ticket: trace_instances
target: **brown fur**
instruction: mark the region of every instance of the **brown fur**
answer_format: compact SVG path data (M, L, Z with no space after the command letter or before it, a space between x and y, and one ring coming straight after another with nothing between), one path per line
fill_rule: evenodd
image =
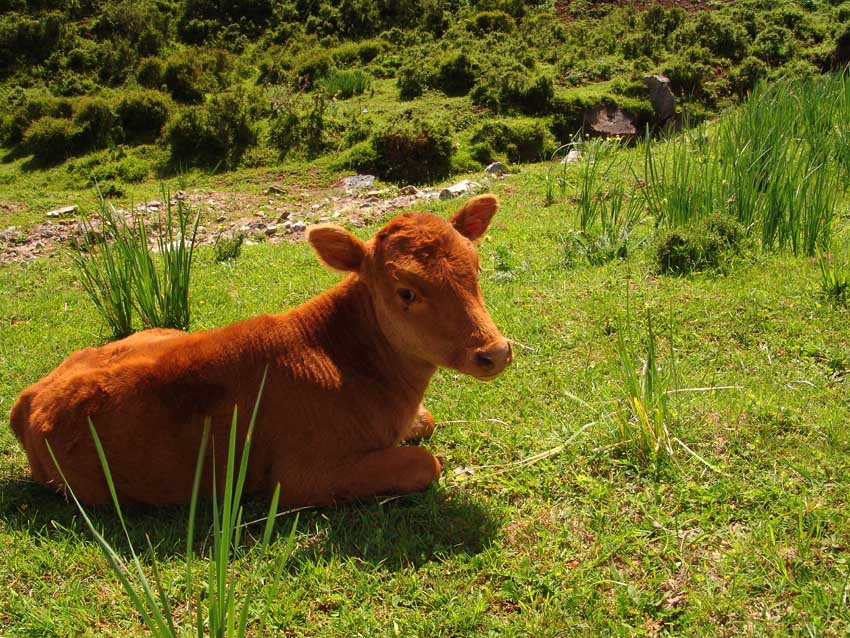
M189 334L174 330L148 330L111 344L74 353L52 373L22 392L11 412L11 426L27 453L34 479L61 492L66 489L44 445L49 442L72 488L83 502L100 505L109 501L106 483L86 422L90 416L103 443L121 501L159 504L188 502L204 418L212 417L212 447L217 477L222 477L233 406L238 406L238 431L243 439L265 367L269 368L251 449L246 490L271 490L280 483L282 500L286 505L324 504L388 493L404 493L425 489L440 473L440 463L424 447L398 446L401 442L430 435L435 421L420 404L435 368L445 365L486 380L499 374L511 361L510 347L489 318L477 283L478 258L473 243L481 237L499 204L493 195L473 198L448 221L422 212L395 217L369 242L360 241L339 227L321 226L312 229L308 239L325 264L350 274L334 287L287 313L255 317L218 329ZM205 491L211 488L210 462L206 462Z

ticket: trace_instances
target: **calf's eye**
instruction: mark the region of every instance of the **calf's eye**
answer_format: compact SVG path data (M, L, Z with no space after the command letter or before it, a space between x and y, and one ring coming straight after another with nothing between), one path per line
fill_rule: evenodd
M414 301L417 295L410 289L405 289L401 288L403 289L398 289L397 293L401 300L406 303L410 303Z

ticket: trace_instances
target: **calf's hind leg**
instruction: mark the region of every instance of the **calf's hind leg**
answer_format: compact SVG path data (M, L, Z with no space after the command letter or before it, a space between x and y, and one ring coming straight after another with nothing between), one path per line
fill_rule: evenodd
M332 481L331 497L333 501L344 501L361 499L377 495L404 494L425 490L430 484L438 478L441 470L440 462L425 448L411 447L396 447L370 452L341 467Z

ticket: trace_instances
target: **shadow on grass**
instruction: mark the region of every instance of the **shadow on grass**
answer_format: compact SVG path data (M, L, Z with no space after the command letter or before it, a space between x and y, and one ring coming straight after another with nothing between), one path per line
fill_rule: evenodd
M380 505L379 501L354 503L331 508L311 509L301 512L298 530L301 548L292 559L297 563L332 558L355 558L389 570L418 565L446 556L461 554L473 555L487 549L498 530L499 522L493 513L466 496L433 488L423 493L405 496ZM30 480L4 477L0 480L0 520L6 533L15 533L67 541L76 537L95 543L75 504ZM153 507L149 506L127 506L122 510L135 551L145 551L147 534L155 548L157 562L182 557L185 551L185 537L189 512L188 506ZM86 509L96 526L120 555L129 559L130 552L117 515L111 507ZM195 539L196 553L209 548L213 507L207 502L198 506ZM265 519L269 502L259 495L245 499L243 521ZM288 535L294 515L280 516L274 534L282 540ZM244 539L249 544L261 535L263 522L248 527Z

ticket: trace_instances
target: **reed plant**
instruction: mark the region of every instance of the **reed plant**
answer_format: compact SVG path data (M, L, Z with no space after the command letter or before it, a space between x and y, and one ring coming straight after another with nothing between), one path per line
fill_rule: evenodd
M150 566L146 570L129 534L104 448L90 419L89 427L120 524L128 545L131 558L130 566L99 531L73 491L48 443L48 449L73 501L147 630L156 638L174 638L191 636L217 638L243 638L248 631L249 613L259 600L271 601L279 590L283 569L292 551L298 522L296 517L276 561L269 568L264 562L271 540L279 502L280 486L273 493L262 535L255 546L254 569L235 572L232 564L241 551L242 532L244 528L242 500L252 436L265 381L264 375L244 441L238 466L236 460L238 410L235 406L230 429L223 493L217 495L215 466L212 470L212 546L208 557L194 555L195 529L201 482L210 436L211 424L209 418L205 421L195 467L187 527L185 565L186 600L180 605L190 610L190 625L182 625L171 598L172 587L164 588L151 539L146 537ZM243 599L237 606L236 591L240 580L237 575L254 573L242 595ZM259 608L258 635L262 635L268 611L267 602ZM265 582L266 596L256 598L257 583ZM196 570L196 562L207 564Z
M81 250L72 255L82 286L100 314L112 331L113 338L121 338L133 332L135 315L143 328L165 328L188 329L190 321L189 293L192 261L199 218L197 213L193 215L183 200L172 203L169 192L163 187L164 214L159 207L152 235L142 213L134 214L129 222L99 195L99 206L96 217L98 224L85 220Z

